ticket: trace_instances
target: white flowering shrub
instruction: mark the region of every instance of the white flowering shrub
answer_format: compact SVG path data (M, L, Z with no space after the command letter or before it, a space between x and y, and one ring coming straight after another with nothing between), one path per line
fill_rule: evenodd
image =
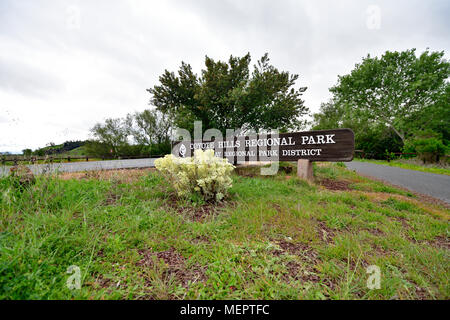
M231 173L235 167L226 159L220 158L214 156L214 151L211 149L204 151L196 149L193 157L185 158L181 158L175 157L171 154L159 159L155 160L155 167L170 179L179 196L189 196L190 194L197 193L206 201L219 201L225 197L228 190L232 185Z

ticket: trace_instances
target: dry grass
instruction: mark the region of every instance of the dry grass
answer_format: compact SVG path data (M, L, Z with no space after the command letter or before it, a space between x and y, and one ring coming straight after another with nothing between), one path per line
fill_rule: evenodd
M428 202L424 204L424 202L405 196L397 194L391 194L379 192L368 192L354 191L352 192L363 194L376 203L380 203L387 200L391 198L401 201L408 202L430 214L434 216L440 217L446 220L450 220L450 216L443 207Z
M90 179L101 180L114 181L120 183L130 183L134 182L138 180L142 177L148 175L149 172L157 170L153 168L147 168L145 169L122 169L112 170L90 171L81 172L63 173L60 175L60 179L65 180L69 180L73 179L78 180L92 180Z

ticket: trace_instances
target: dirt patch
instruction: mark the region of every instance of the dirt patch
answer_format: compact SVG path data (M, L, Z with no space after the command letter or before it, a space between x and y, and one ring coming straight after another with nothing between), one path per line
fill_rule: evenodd
M344 271L347 266L352 274L357 268L367 268L369 265L367 261L364 258L360 257L350 257L349 259L347 258L341 260Z
M377 236L384 236L385 234L384 232L377 228L374 229L370 228L365 228L367 229L363 229L369 232L371 234Z
M189 286L189 282L204 282L208 279L205 274L207 268L197 265L186 267L186 259L172 247L168 250L159 252L154 252L147 250L140 250L138 251L141 258L137 263L138 266L143 267L155 267L155 261L163 260L167 267L163 272L164 278L167 280L172 277L184 287L186 288Z
M101 288L107 289L114 286L113 280L105 278L100 274L96 277L94 284L93 282L93 286L97 286Z
M380 256L384 257L388 256L392 254L392 252L391 250L387 250L380 245L372 243L370 245L374 252L377 254L372 256Z
M428 300L431 298L430 295L426 289L419 286L415 281L411 280L409 280L410 284L414 286L414 290L417 298L419 300Z
M121 197L118 195L112 192L108 192L108 193L105 200L103 201L103 205L108 206L108 205L112 205L116 204L116 203Z
M301 243L296 243L290 242L283 240L279 240L275 241L283 251L290 253L288 254L303 256L310 258L310 260L317 260L317 255L314 251L309 245Z
M271 203L272 207L279 213L281 213L283 211L280 205L276 203Z
M401 223L404 230L406 231L412 228L411 227L409 224L407 219L403 217L396 216L392 218L396 219L395 220Z
M123 169L105 170L91 171L79 172L65 173L61 173L59 177L63 180L68 180L72 179L81 180L104 180L113 181L117 183L130 183L139 180L142 176L146 176L150 172L157 170L153 168L146 168L144 169Z
M314 271L311 271L307 269L309 268L302 267L302 265L294 261L291 261L286 264L286 266L288 273L282 276L285 281L288 281L289 279L300 280L304 282L319 282L320 278L318 274Z
M415 287L415 291L416 295L417 296L419 300L429 300L430 298L430 297L427 291L423 288L416 285Z
M206 236L200 235L198 236L193 239L192 240L193 243L210 243L210 239Z
M334 244L335 230L328 227L324 221L317 221L317 226L320 238L325 242L329 244Z
M124 282L120 280L116 282L115 280L109 278L105 278L102 274L96 274L95 276L95 280L92 282L87 282L83 284L90 286L91 286L95 288L99 288L106 289L109 295L110 294L115 290L119 288L124 289L125 289L129 286ZM100 298L101 300L104 298Z
M299 243L295 243L284 240L277 240L273 242L279 246L281 250L275 250L272 255L279 256L283 254L288 254L297 256L301 258L304 263L302 264L296 261L289 261L286 265L287 273L282 276L285 281L289 281L289 279L300 280L307 282L316 282L320 281L320 277L318 276L318 272L316 268L316 264L320 262L316 251L307 244Z
M97 256L100 258L104 258L105 256L104 251L105 250L101 249L97 252Z
M338 191L347 191L352 190L349 186L352 182L341 180L323 179L318 181L319 184L329 190Z
M436 236L433 241L430 242L434 247L441 248L445 249L450 250L450 240L448 237L444 236Z
M178 199L175 195L170 195L167 202L167 206L178 214L189 219L189 220L194 221L201 222L205 220L206 218L217 215L219 213L225 208L233 204L229 201L223 201L211 203L207 203L203 205L192 205L188 204L183 206L179 204Z

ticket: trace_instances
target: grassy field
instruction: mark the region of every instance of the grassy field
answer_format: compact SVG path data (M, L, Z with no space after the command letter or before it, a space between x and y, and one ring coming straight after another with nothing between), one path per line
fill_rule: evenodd
M80 146L80 147L73 149L68 152L69 155L78 156L84 156L86 155L86 151L85 146Z
M384 165L399 167L405 169L413 170L431 173L439 174L450 175L450 169L438 166L439 165L423 165L415 163L411 163L406 160L392 160L389 162L385 160L381 160L365 159L354 158L354 161L367 162Z
M449 210L436 204L428 204L401 190L361 177L337 164L318 164L315 168L315 184L309 184L285 173L268 177L257 176L257 169L248 168L235 175L231 194L227 201L216 206L177 199L170 185L154 170L129 170L68 174L57 177L39 177L35 185L22 192L14 190L7 178L0 179L0 299L449 299ZM368 290L366 267L376 264L381 270L381 289ZM81 272L81 289L69 290L66 285L68 266L77 265Z

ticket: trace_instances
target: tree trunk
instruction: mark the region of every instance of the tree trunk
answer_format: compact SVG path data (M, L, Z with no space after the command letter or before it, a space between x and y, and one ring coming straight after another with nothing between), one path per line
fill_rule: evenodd
M405 138L403 133L397 130L394 126L390 124L390 126L393 130L401 139L404 145L405 141Z

